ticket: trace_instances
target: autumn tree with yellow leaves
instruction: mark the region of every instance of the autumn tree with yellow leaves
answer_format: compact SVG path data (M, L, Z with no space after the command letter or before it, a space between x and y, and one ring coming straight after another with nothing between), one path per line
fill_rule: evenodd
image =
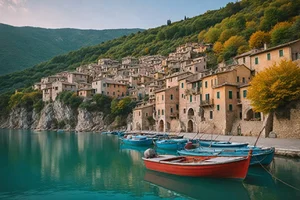
M251 100L251 104L256 112L270 113L281 107L283 107L289 103L296 100L300 100L300 67L295 63L291 61L284 61L267 68L256 75L251 82L251 86L249 87L248 94L247 98Z

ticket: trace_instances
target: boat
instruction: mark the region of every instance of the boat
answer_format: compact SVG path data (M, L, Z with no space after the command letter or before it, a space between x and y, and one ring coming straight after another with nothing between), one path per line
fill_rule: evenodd
M186 144L188 141L188 139L166 139L164 140L159 140L155 142L156 147L161 149L172 150L178 150L183 149Z
M173 150L177 150L184 149L185 145L189 142L192 142L190 143L194 144L198 142L198 140L181 139L180 139L163 139L165 140L160 140L155 142L155 144L158 149Z
M64 133L64 130L63 129L59 129L58 128L57 133Z
M125 138L120 138L124 144L130 145L141 146L149 146L153 144L153 142L152 138L149 138L145 136L133 136L129 135Z
M205 140L200 140L199 142L200 146L206 147L219 148L240 148L245 147L249 144L247 143L234 143L227 141L221 141Z
M147 169L159 172L181 176L200 177L223 178L227 178L244 180L247 174L250 162L252 150L251 152L250 150L248 155L243 157L193 157L185 156L163 155L156 155L152 157L148 158L144 157L142 158ZM143 154L146 155L146 152Z
M226 157L239 156L237 157L243 156L247 156L250 150L253 151L252 154L251 158L250 165L255 165L259 164L266 165L270 165L274 157L275 149L274 147L270 148L260 148L258 147L253 149L249 147L233 149L218 149L208 148L198 147L200 148L193 149L189 149L181 150L177 151L179 155L189 156L206 157L208 156L213 157Z

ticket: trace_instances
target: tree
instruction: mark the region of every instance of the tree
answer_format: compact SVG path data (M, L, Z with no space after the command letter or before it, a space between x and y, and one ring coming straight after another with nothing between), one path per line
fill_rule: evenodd
M198 37L198 42L203 42L204 38L205 38L206 30L203 30L198 34L197 39Z
M223 50L223 46L221 42L216 42L213 47L213 51L217 54L220 54Z
M264 16L261 21L260 25L260 29L265 31L269 31L274 25L280 21L281 21L281 11L274 7L269 7L271 8L267 8L264 13Z
M248 94L247 98L251 100L251 104L253 107L254 111L259 112L268 113L274 111L280 107L284 106L290 102L296 100L300 100L300 67L295 63L291 61L286 61L284 60L278 64L274 64L274 65L262 71L255 76L251 82L251 86L249 87Z
M169 18L167 21L167 25L171 25L171 20Z
M292 24L288 22L281 22L277 24L276 24L271 31L271 40L273 45L277 45L291 41L293 39L291 30Z
M261 48L263 47L266 42L266 44L270 43L271 38L269 33L267 33L262 31L258 31L254 33L253 33L250 38L249 43L250 48L252 49L257 48Z
M226 60L227 60L236 55L238 51L239 47L246 45L247 45L247 43L245 39L241 36L233 36L229 38L224 44L223 58Z
M236 35L237 33L237 31L233 29L225 29L220 35L219 39L217 40L223 43L227 40L232 36Z
M211 27L205 35L204 41L208 43L215 43L218 39L221 33L221 30L217 28L213 28L215 27L212 28Z

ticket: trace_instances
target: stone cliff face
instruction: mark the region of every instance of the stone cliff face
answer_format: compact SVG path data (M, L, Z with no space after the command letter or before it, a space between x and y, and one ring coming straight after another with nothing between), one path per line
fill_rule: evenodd
M36 113L33 109L28 109L21 107L14 108L7 117L0 119L0 128L26 129L34 129L47 130L60 129L82 131L99 131L107 129L113 127L105 124L103 113L99 112L90 112L86 110L80 109L74 110L58 101L54 101L56 102L46 104L40 113Z

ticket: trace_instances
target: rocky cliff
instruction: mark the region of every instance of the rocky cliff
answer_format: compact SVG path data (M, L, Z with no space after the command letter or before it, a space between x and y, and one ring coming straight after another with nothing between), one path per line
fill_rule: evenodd
M40 113L36 113L32 108L17 107L12 110L7 118L0 119L0 128L25 129L30 129L49 130L60 129L82 131L99 131L109 129L111 130L117 127L119 129L123 129L126 127L121 127L120 121L133 120L131 119L120 119L120 117L116 117L115 120L106 120L106 118L102 112L90 112L84 109L80 109L74 110L69 107L58 101L54 101L56 102L46 104Z

